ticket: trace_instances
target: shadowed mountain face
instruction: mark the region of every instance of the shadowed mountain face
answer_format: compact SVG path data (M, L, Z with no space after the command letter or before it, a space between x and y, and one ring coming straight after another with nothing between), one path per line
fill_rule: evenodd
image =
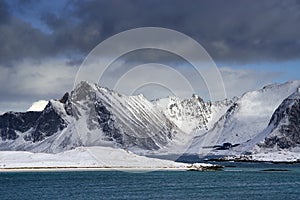
M296 147L300 145L300 95L299 90L283 101L281 105L277 109L274 113L271 119L269 126L274 127L270 133L265 139L264 143L259 145L261 147L268 148L272 148L277 147L281 149L286 149Z
M41 112L35 112L19 113L9 112L0 116L0 134L1 138L3 141L10 140L14 140L18 138L19 137L18 132L25 132L35 125L36 120L38 119L41 114Z
M36 142L41 141L47 137L52 135L58 131L66 127L66 123L64 121L55 110L50 102L46 107L43 112L27 112L23 113L13 112L6 113L0 117L0 129L1 137L2 141L11 140L15 140L20 137L20 133L28 133L24 137L24 141L29 141Z

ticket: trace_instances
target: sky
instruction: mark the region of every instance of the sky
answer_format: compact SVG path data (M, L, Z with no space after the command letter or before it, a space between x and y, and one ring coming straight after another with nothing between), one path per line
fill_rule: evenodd
M246 91L258 89L268 84L300 79L300 2L296 0L262 0L258 1L248 0L214 0L210 1L198 0L87 0L51 0L0 0L0 113L12 110L17 111L26 111L32 103L39 100L58 99L67 91L71 91L78 71L83 61L98 44L118 33L135 28L146 27L161 27L178 31L192 38L201 44L216 64L222 76L228 98L241 95ZM115 68L107 73L105 78L108 82L132 69L131 65L140 59L144 62L155 62L171 66L186 75L187 79L198 86L196 93L205 99L209 99L204 87L200 86L203 82L198 84L188 64L180 58L167 52L147 50L129 54L118 59L115 63ZM168 87L161 88L159 84L140 88L135 93L141 92L149 99L159 98L167 94ZM156 75L164 72L161 67L152 66L151 74ZM171 76L165 78L175 87L181 84ZM143 79L143 76L130 79L130 84L135 85L138 78ZM112 52L120 47L117 46L107 51ZM186 98L192 94L185 93ZM184 45L177 47L184 49Z

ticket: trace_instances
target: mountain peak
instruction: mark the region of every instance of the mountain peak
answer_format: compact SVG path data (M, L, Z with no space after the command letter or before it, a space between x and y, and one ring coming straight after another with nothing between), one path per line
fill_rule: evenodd
M90 83L87 81L82 81L76 85L74 89L75 90L89 89L93 88L91 89L96 89L96 84L94 83Z
M199 102L203 102L203 99L199 96L195 94L193 94L192 97L192 99L199 101Z
M78 84L77 84L71 93L71 95L70 95L72 100L77 101L85 100L89 99L93 99L95 98L95 94L98 90L97 85L95 84L90 83L86 81L82 81Z

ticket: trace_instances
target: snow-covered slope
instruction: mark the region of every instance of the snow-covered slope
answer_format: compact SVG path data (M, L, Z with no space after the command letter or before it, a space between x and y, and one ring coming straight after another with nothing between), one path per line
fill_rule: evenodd
M226 99L222 101L212 102L206 102L197 95L193 95L191 99L181 99L177 97L170 97L162 99L157 100L153 103L167 116L167 118L175 124L182 130L183 130L184 134L177 134L177 137L173 139L173 143L166 146L167 147L153 153L158 154L164 154L162 155L170 154L179 156L184 153L190 148L191 142L195 136L203 135L204 134L213 127L214 124L225 114L227 109L238 99L234 97L231 101Z
M161 168L181 168L183 169L187 167L187 165L182 163L176 163L172 161L150 158L139 156L133 153L120 149L116 149L108 147L78 147L76 149L55 154L39 153L35 153L20 151L0 151L0 169L15 168L28 168L32 167L36 168L43 167L43 168L48 167L65 167L67 168L74 167L78 168L83 167L118 168L118 169L127 168L140 168L145 169L154 168L152 169Z
M70 94L66 93L62 99L58 100L51 100L42 112L14 113L8 113L0 117L0 128L2 141L0 143L0 150L27 150L37 152L58 152L70 149L79 146L107 146L120 147L126 149L141 149L152 150L161 148L168 144L172 139L180 130L167 117L150 102L141 95L135 96L126 96L102 87L82 81ZM28 119L27 121L18 116Z
M300 153L300 88L297 91L284 100L274 113L271 119L268 127L261 133L264 135L263 139L259 141L254 142L258 144L255 148L255 152L265 152L286 150L295 151Z
M71 110L73 115L77 120L74 126L81 140L84 144L89 146L94 145L101 145L105 142L113 142L120 147L127 148L158 149L169 143L170 141L178 131L176 126L171 122L150 102L142 95L134 96L126 96L105 88L98 87L97 85L81 82L71 94L69 99L66 103ZM103 134L98 134L100 129Z
M297 91L284 100L274 112L268 125L262 132L258 134L252 139L247 142L242 144L239 148L241 154L247 154L252 153L251 157L244 157L247 159L263 160L270 161L273 157L275 161L276 160L286 161L290 160L294 161L300 158L300 90L298 87ZM294 156L298 154L298 158Z
M48 103L49 102L44 100L40 100L38 101L33 103L27 111L34 111L38 112L39 111L43 111L47 105Z
M239 152L243 151L245 147L243 144L258 136L268 125L273 114L277 107L281 104L283 100L296 91L300 86L300 81L294 81L283 84L275 84L264 87L263 89L246 93L227 110L226 114L215 124L213 128L203 135L195 137L193 142L189 150L190 153L201 153L205 155L209 153L218 154L223 154ZM221 145L226 142L233 144L242 144L231 151L212 151L204 146L208 146Z

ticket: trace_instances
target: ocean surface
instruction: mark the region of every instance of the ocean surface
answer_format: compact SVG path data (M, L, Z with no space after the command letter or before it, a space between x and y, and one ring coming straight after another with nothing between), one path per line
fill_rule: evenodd
M226 163L228 167L227 166L223 171L211 172L179 171L157 171L138 173L118 171L68 171L64 172L60 171L54 172L0 172L0 200L25 199L173 199L260 199L286 199L300 199L300 164L291 165L279 164L262 164L252 163L246 164Z

